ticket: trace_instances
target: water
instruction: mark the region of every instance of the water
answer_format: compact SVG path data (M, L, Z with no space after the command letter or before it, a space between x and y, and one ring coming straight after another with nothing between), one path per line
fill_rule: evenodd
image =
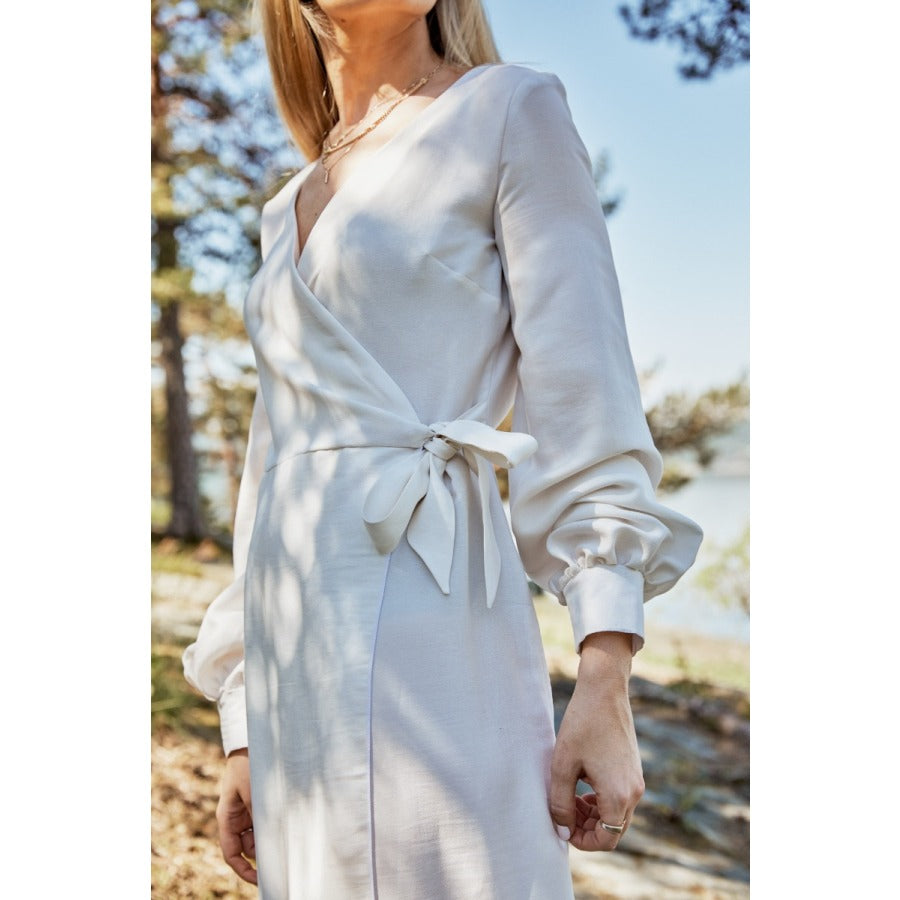
M704 473L679 491L663 498L664 503L695 520L704 530L704 539L695 564L672 590L649 601L645 607L646 624L685 629L709 636L749 642L749 618L739 606L723 606L696 583L697 573L717 558L717 550L739 539L749 519L749 478L745 475Z

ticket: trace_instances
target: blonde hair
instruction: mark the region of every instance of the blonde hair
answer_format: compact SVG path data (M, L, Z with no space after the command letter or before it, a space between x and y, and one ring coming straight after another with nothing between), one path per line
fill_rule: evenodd
M261 27L272 77L278 111L294 142L307 160L317 159L321 152L323 137L336 123L337 116L320 46L330 38L330 21L317 4L291 0L253 0L253 16ZM425 15L432 47L449 64L466 68L501 61L481 0L437 0L434 7Z

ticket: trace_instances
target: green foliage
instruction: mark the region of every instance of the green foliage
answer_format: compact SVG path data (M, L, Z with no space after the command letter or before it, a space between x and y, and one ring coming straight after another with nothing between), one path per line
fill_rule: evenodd
M692 396L684 392L677 392L667 395L647 412L647 421L656 446L664 456L690 451L701 467L709 466L716 453L710 441L713 437L727 433L738 423L746 420L749 412L749 386L746 377L723 388L713 388L698 396ZM684 471L674 468L670 470L670 478L673 484L690 476Z
M170 642L154 642L151 651L151 726L154 732L162 728L169 728L181 732L191 733L212 741L218 740L218 716L214 705L192 689L184 679L181 657L185 645Z
M276 114L268 85L268 72L259 36L252 35L246 0L153 0L151 7L151 191L152 240L151 320L154 379L151 413L153 419L152 486L154 500L168 500L173 511L182 509L198 491L192 454L208 454L199 463L241 455L249 411L235 414L209 399L234 388L236 378L252 389L256 385L243 364L221 365L222 357L249 355L239 307L251 275L259 263L259 212L269 189L298 160ZM238 399L246 405L246 389Z
M171 518L171 506L168 501L159 496L151 496L151 529L162 530ZM157 493L151 488L154 494Z
M621 192L611 194L606 185L610 169L609 154L607 150L603 150L595 156L592 162L592 169L593 179L597 189L604 215L608 218L618 209L622 200Z
M750 612L750 529L748 524L739 538L726 547L718 548L715 560L699 572L696 577L697 584L723 605L738 605L748 616Z
M201 577L203 573L203 566L186 551L179 552L155 552L151 554L151 571L156 572L166 572Z
M152 6L152 73L151 212L153 221L154 301L160 303L207 295L209 302L223 302L219 286L246 279L258 261L258 212L267 187L285 167L297 161L273 108L260 40L251 34L247 2L153 1ZM199 274L212 287L197 288Z
M679 45L686 62L679 66L679 72L685 79L708 79L717 73L748 62L750 57L750 0L639 0L639 2L619 6L618 10L632 37L650 42L662 39Z

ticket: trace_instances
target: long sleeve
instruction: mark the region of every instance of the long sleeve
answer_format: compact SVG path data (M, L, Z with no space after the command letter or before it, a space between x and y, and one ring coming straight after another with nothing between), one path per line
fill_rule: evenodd
M244 576L250 539L255 517L258 490L271 440L269 425L261 393L258 389L253 406L247 448L238 496L233 536L234 580L212 602L205 613L196 641L187 647L183 655L184 672L187 681L209 699L217 702L225 754L248 745L244 680L243 618L244 598Z
M509 472L511 526L527 573L569 609L577 651L588 633L614 630L632 634L633 653L644 645L643 602L673 586L694 561L703 534L696 523L659 503L654 495L662 474L662 461L648 430L626 332L623 311L606 225L592 175L590 157L573 123L562 82L555 74L535 72L522 80L510 98L500 156L494 226L510 302L512 330L520 352L512 429L530 433L539 441L537 453Z

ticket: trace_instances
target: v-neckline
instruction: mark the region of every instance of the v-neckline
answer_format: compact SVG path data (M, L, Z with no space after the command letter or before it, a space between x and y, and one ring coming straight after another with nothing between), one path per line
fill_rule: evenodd
M290 261L295 270L300 270L313 239L323 220L327 219L329 213L346 189L357 178L383 154L407 135L411 134L435 106L458 85L469 80L473 73L496 64L492 63L483 63L467 70L446 88L384 143L369 154L348 176L323 207L298 253L299 237L298 217L296 208L299 194L306 179L314 169L319 159L311 161L298 174L298 181L291 193L287 211L288 221L286 225L290 230L292 237L290 244Z

